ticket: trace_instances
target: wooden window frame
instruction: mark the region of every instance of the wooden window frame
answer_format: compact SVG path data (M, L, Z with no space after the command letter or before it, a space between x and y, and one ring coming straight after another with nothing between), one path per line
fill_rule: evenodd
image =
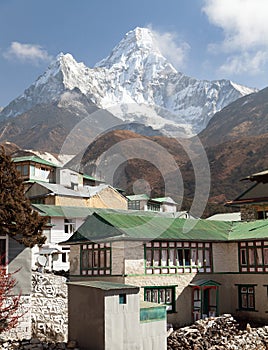
M238 243L238 253L239 269L240 273L268 273L268 241L264 240L260 240L258 241L246 241Z
M166 241L152 241L144 244L144 258L145 274L172 274L196 272L203 273L213 273L212 248L212 243L206 242L188 242ZM209 260L207 264L207 259Z
M111 243L90 243L81 245L80 266L80 271L81 275L90 276L104 276L111 275L112 258L111 249Z

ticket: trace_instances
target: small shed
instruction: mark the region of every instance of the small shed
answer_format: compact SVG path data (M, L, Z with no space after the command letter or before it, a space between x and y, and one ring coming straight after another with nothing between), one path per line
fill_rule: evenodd
M166 350L166 310L164 305L149 303L140 304L139 287L124 284L98 281L85 281L83 282L72 282L68 283L68 306L69 328L69 338L77 341L81 350L131 350L135 349L140 350Z

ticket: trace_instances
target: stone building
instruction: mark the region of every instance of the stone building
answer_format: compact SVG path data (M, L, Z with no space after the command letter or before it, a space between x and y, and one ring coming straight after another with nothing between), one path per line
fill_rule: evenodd
M81 281L107 281L133 285L141 288L141 298L146 301L155 302L166 305L168 322L178 326L189 324L195 320L203 317L225 313L230 313L237 317L241 317L264 321L268 320L267 290L268 256L268 234L266 221L261 220L253 222L227 222L207 220L196 220L175 218L169 215L151 215L145 212L140 212L136 214L102 212L93 213L68 241L61 243L70 245L70 278L72 282Z
M146 194L138 194L134 195L130 195L126 196L128 200L128 209L131 210L157 211L162 212L176 212L177 210L177 204L171 197L151 198Z
M241 214L241 220L247 221L251 221L264 219L268 219L268 169L259 173L253 174L241 180L247 180L255 183L236 198L233 200L229 201L224 205L232 207L240 208Z

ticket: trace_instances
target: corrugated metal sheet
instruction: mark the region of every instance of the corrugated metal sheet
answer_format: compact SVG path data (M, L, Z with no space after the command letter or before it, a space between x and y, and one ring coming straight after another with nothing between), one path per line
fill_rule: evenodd
M42 215L50 217L57 217L78 218L86 218L86 217L94 212L94 208L85 207L61 206L50 205L36 204L32 204L33 208L37 210Z
M21 157L16 157L11 160L15 163L21 162L25 162L28 161L40 164L47 165L53 167L58 167L58 166L50 162L36 156L25 156Z
M221 242L264 239L268 239L268 220L262 220L251 222L230 222L206 220L198 220L174 218L166 218L158 216L153 217L148 216L121 214L114 214L101 212L95 213L89 216L83 225L74 234L67 242L70 244L81 242L102 240L169 240L190 241ZM191 229L187 232L186 228L189 223Z
M238 222L233 224L232 231L230 232L229 241L248 240L268 239L268 220L255 220L257 221L247 222L242 222L238 223Z
M125 290L129 289L132 290L139 290L139 287L131 285L102 281L81 281L79 282L68 282L69 285L82 286L100 289L106 291L114 290L118 290L121 291L122 289Z
M129 199L127 200L148 200L150 197L146 194L139 194L135 195L133 195L125 196Z

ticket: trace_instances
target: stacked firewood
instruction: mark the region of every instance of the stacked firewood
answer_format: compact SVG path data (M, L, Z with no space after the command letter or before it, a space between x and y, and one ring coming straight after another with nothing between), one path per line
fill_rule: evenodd
M227 350L225 349L234 350L268 350L268 326L260 328L251 328L249 324L247 326L245 330L239 330L238 324L231 315L225 314L219 317L212 317L196 321L192 326L181 328L171 333L167 340L167 350Z

